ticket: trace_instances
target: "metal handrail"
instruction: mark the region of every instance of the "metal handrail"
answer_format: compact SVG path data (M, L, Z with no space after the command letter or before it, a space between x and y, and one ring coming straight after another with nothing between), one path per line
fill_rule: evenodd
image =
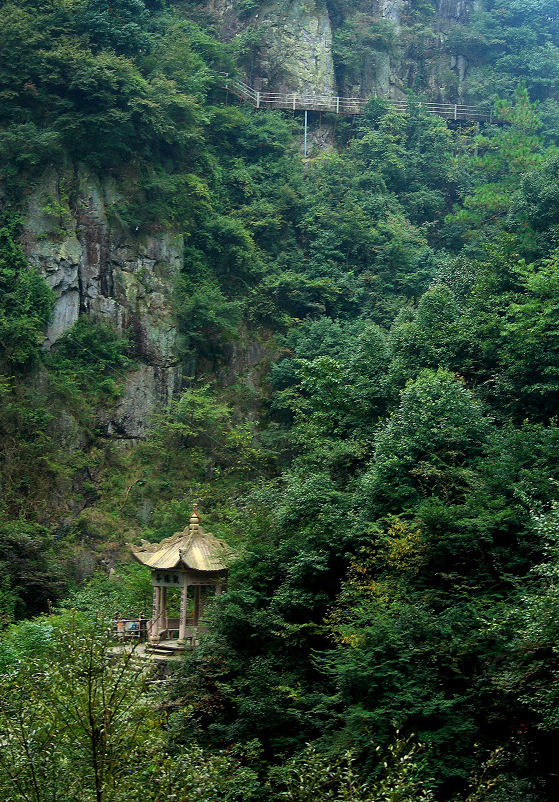
M331 95L314 95L306 93L290 92L286 93L257 91L239 79L220 72L223 87L257 108L268 108L327 111L340 114L361 114L370 98L346 97ZM418 106L430 113L456 120L467 119L475 119L492 121L492 111L480 106L435 102L418 102ZM407 111L408 101L404 99L399 100L376 94L372 97L380 97L397 111Z

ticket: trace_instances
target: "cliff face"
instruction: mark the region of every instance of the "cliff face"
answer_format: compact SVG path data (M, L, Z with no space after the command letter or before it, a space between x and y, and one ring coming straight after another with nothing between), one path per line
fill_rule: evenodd
M465 82L468 64L462 53L454 52L447 45L448 35L453 26L465 24L474 6L473 0L438 0L430 13L419 14L416 10L416 3L403 0L382 0L379 10L382 16L394 24L394 40L384 53L387 63L384 73L374 79L369 86L361 84L360 89L361 95L368 95L373 89L394 97L402 97L404 92L411 88L425 93L431 100L450 101L463 101L465 94Z
M85 170L63 169L43 176L29 198L23 242L30 265L38 267L58 295L45 346L54 344L85 313L130 335L138 368L128 374L122 399L105 424L106 434L126 441L143 437L154 412L181 389L181 372L176 348L177 332L172 310L175 279L183 260L183 239L166 232L155 234L119 224L116 211L123 200L113 180L101 181ZM475 0L436 0L420 13L412 0L356 0L342 11L336 0L269 0L249 11L236 0L209 0L211 11L224 39L235 40L248 79L256 88L283 91L367 96L376 91L398 98L410 87L424 91L429 97L452 101L463 98L467 64L461 53L451 53L446 43L451 27L465 23ZM323 150L329 143L316 140L316 147ZM310 144L322 133L310 132ZM233 356L229 366L237 373Z
M332 54L332 30L326 6L318 1L305 4L304 0L294 0L286 6L271 5L260 25L265 35L264 56L262 63L263 75L267 77L267 83L277 86L282 91L293 91L323 94L332 94L335 88L333 59Z
M291 91L328 94L333 92L335 87L332 36L332 27L326 2L322 0L289 0L285 2L273 0L262 5L248 16L236 0L217 0L209 3L222 35L225 40L236 40L242 53L241 58L245 65L247 79L258 89L273 89L279 91Z
M118 193L111 182L101 183L90 174L82 171L77 173L50 174L43 177L29 199L23 238L24 247L29 263L41 271L57 295L53 317L47 332L47 348L57 341L76 321L80 314L86 313L128 334L134 346L134 355L139 367L128 375L121 401L106 424L107 434L124 439L134 439L142 436L155 409L168 400L180 387L180 370L175 349L177 334L172 312L172 297L175 277L182 263L183 239L164 232L156 236L126 229L110 220L110 211L119 201Z
M335 1L272 0L248 15L237 1L218 0L212 7L224 38L237 41L244 58L247 79L258 89L366 96L376 92L399 98L409 87L425 92L434 100L458 100L463 98L467 64L463 54L451 52L447 46L447 34L453 26L463 24L474 6L474 0L438 0L419 12L413 0L375 0L365 3L356 2L351 11L341 11Z

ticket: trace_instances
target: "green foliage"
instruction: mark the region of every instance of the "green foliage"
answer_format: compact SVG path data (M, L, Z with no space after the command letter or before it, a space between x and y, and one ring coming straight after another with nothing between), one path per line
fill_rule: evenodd
M217 477L230 475L238 477L252 475L260 470L265 457L255 436L255 426L249 422L238 419L232 407L217 398L208 385L186 389L177 401L172 401L165 413L156 417L152 436L144 448L146 458L158 461L164 471L182 466L185 458L189 464L190 471L202 477L210 475Z
M7 511L14 512L28 504L33 507L35 499L43 497L53 480L57 468L48 460L54 449L54 445L50 428L53 417L52 413L48 410L45 396L30 388L24 387L1 376L0 381L0 395L2 402L0 409L0 427L1 435L0 464L2 479L2 495L1 504L2 514ZM41 465L45 470L37 472L37 465Z
M557 361L557 346L555 341L557 326L558 255L554 253L550 259L544 259L537 269L533 266L519 266L518 271L521 287L521 292L505 311L501 337L503 345L500 360L501 370L497 390L510 399L514 409L523 416L547 420L556 416L559 368Z
M119 397L119 386L118 382L132 362L127 355L128 341L126 337L118 334L113 328L105 324L94 322L85 315L80 317L73 327L60 338L45 359L54 391L63 399L74 413L87 416L92 404L108 406Z
M389 746L386 755L382 755L385 776L380 780L363 783L352 765L357 760L352 753L348 752L341 757L333 758L319 752L314 745L309 744L306 749L277 772L276 777L284 776L285 790L281 791L277 798L292 800L296 802L321 802L321 800L334 800L340 802L429 802L434 798L427 784L419 778L417 754L419 750L418 746L410 744L410 739L404 740L400 739Z
M542 143L538 135L539 121L525 87L520 86L516 90L513 103L499 102L496 107L496 114L509 124L501 126L490 136L481 135L476 138L474 155L468 159L470 182L463 190L462 207L446 221L450 236L456 237L459 231L463 240L488 240L507 223L507 216L513 193L517 190L520 177L540 163Z
M499 90L494 124L453 129L410 98L408 114L394 113L377 99L354 124L339 121L332 149L300 164L291 116L223 104L210 69L233 64L227 48L185 17L204 14L190 4L134 0L4 0L1 56L0 162L8 200L30 188L49 163L83 162L101 174L110 168L122 199L111 205L115 229L131 227L141 236L168 229L184 240L184 258L173 300L185 376L195 374L155 420L146 440L124 454L105 442L110 416L131 363L131 345L115 331L83 315L47 355L39 350L53 302L46 281L26 265L16 217L5 214L0 229L0 338L4 376L0 378L0 624L8 628L0 641L1 794L6 800L240 799L467 800L555 799L559 788L556 768L557 708L556 490L559 476L557 153L543 139L555 136L557 15L550 4L488 2L448 33L448 50L470 57L464 89L485 100ZM125 652L112 654L105 616L148 612L150 591L148 572L119 562L128 539L160 539L183 526L197 497L213 528L238 550L228 589L213 605L211 630L157 698L146 686L146 669ZM413 59L421 87L439 33L433 1L408 4L398 34L361 2L329 2L335 29L336 68L343 84L374 83L380 58ZM242 63L252 64L265 42L249 25L236 42ZM73 200L68 189L42 209L65 229ZM268 375L265 361L237 377L244 346L275 360ZM14 620L46 610L51 599L62 614L13 626ZM112 575L93 570L102 550L117 561ZM257 6L247 0L239 13L250 16Z
M47 601L58 597L65 584L60 565L56 561L52 540L46 528L39 525L20 521L0 520L0 565L3 577L2 596L3 624L24 613L31 614L46 611Z
M7 177L16 178L18 173L47 163L63 149L73 157L96 167L123 167L133 158L136 164L163 158L172 149L178 161L185 160L197 137L197 129L203 117L198 103L208 80L204 59L195 50L203 50L206 57L214 56L204 44L208 38L199 33L191 45L188 34L195 26L178 23L161 33L153 30L152 15L142 0L87 0L74 4L58 0L36 4L4 1L1 8L6 30L2 45L3 104L1 117L0 160ZM9 159L15 149L15 135L21 138L25 133L25 147L10 165Z
M240 308L239 301L228 299L214 277L207 277L205 281L199 274L194 281L184 276L179 278L176 294L177 298L175 306L179 321L179 330L184 339L184 348L186 352L196 353L206 358L215 358L219 353L224 341L234 338L237 333L240 320Z
M21 222L19 218L4 212L0 225L0 366L9 370L20 370L32 364L38 357L40 345L44 338L44 330L52 311L54 296L43 277L37 271L28 268L23 251L18 241L17 236Z
M553 155L543 164L541 169L529 171L521 178L521 191L511 211L511 218L519 217L522 221L526 220L533 229L538 232L545 232L546 239L555 239L557 222L557 172L559 164L559 159L558 155Z
M0 699L0 731L8 744L0 756L2 798L10 802L31 799L35 801L54 797L65 802L76 799L115 802L119 800L153 800L177 797L185 800L214 798L234 802L252 798L257 786L255 774L230 755L206 755L195 745L179 754L170 752L162 716L157 707L157 698L147 683L152 678L148 663L137 659L134 652L116 650L102 620L92 623L74 613L66 613L47 622L27 623L8 631L0 644L0 668L2 679Z
M150 574L137 564L116 565L110 573L100 570L84 584L70 591L60 605L63 609L80 611L96 620L101 616L108 619L113 618L119 615L123 617L147 617L151 610L153 591Z
M378 62L380 54L394 52L397 37L394 25L390 20L380 19L364 11L359 10L345 18L341 26L334 28L333 55L336 67L337 75L341 85L348 88L354 85L367 85L379 66Z
M416 308L404 308L395 319L392 325L389 338L389 347L392 358L390 384L403 386L407 380L416 378L420 371L425 368L435 369L439 367L464 370L470 355L475 350L474 337L471 326L461 311L454 294L448 286L443 284L436 284L423 294Z
M504 0L490 0L472 12L467 23L451 29L449 40L451 52L464 54L471 65L467 82L468 91L481 99L494 93L511 96L519 80L524 80L533 99L538 100L553 97L555 104L559 77L557 69L556 55L559 44L559 21L555 4L550 0L526 0L520 3L509 3Z
M75 8L77 31L88 34L95 43L96 47L112 49L120 53L131 55L149 49L150 41L145 29L148 18L148 12L144 0L119 0L110 3L105 0L88 0L84 3L79 3Z
M273 753L294 751L302 761L302 741L319 737L327 753L353 746L366 768L358 783L374 770L370 733L387 745L391 722L418 733L426 745L425 760L441 798L504 798L515 789L532 794L527 757L520 758L513 741L517 709L494 699L496 667L503 643L486 621L503 617L516 596L515 577L523 577L540 551L529 517L529 505L553 501L558 437L549 417L553 404L554 255L518 266L519 254L537 254L533 232L525 229L521 238L509 231L528 207L511 198L520 174L538 162L539 142L531 137L530 112L519 94L519 127L488 132L484 179L477 171L484 155L461 153L470 187L483 187L489 174L502 209L491 225L502 232L481 246L466 245L457 259L440 253L430 266L433 286L393 316L389 333L371 322L370 309L381 322L384 315L364 293L352 296L353 311L346 291L323 309L338 321L320 315L288 331L281 360L273 368L273 413L288 463L279 483L271 483L248 496L246 510L254 510L262 500L273 512L248 536L249 550L232 570L232 589L216 605L214 637L187 667L179 688L194 706L188 723L211 742L235 742L255 732ZM340 285L342 256L363 271L364 242L379 243L369 224L389 204L400 213L414 186L438 192L453 176L446 134L420 121L404 123L374 114L345 156L331 156L317 164L318 188L302 221L308 245L317 250L311 277L326 275ZM338 771L327 758L292 776L317 781ZM481 774L476 769L504 742L511 758L503 775L490 758ZM425 132L432 163L424 162L413 136ZM484 211L468 222L475 237L486 236ZM395 283L394 270L382 285L384 304ZM495 731L484 732L484 712L494 715ZM339 578L356 554L340 593ZM481 194L470 208L482 209ZM524 749L538 749L536 737Z
M382 508L395 512L403 508L419 494L435 492L449 500L464 491L467 480L467 465L483 453L487 430L481 409L462 384L449 374L441 370L436 373L425 370L403 391L399 408L392 415L387 423L378 434L372 471L364 476L364 490L372 504L380 503Z

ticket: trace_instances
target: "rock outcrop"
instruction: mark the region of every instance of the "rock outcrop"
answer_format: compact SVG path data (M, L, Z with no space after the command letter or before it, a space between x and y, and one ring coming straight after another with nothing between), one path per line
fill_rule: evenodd
M255 89L286 92L293 91L315 94L332 94L368 96L375 92L400 99L410 87L425 92L431 99L455 102L464 99L467 64L463 54L451 52L447 45L448 33L456 25L465 24L476 0L438 0L433 14L426 13L419 23L416 6L411 0L372 0L368 3L355 3L353 11L343 13L321 0L270 0L249 13L244 5L233 0L209 1L224 39L236 39L244 59L247 80ZM336 59L336 49L341 44L351 50L355 30L376 22L381 26L360 54L359 75L349 74L343 67L344 57ZM347 37L348 19L354 31Z
M29 263L40 270L56 293L54 313L47 334L46 347L51 347L84 313L113 325L116 329L129 335L139 368L128 375L122 398L107 426L107 435L125 439L142 438L155 410L170 399L180 386L180 370L175 346L177 335L172 309L173 287L184 256L182 239L167 232L156 234L127 229L110 221L110 211L119 201L117 190L110 181L102 183L84 170L72 175L67 172L45 175L29 199L23 241Z
M249 15L245 15L239 3L228 0L218 0L212 6L219 20L222 36L231 39L239 36L239 41L250 32L246 63L248 80L259 90L291 91L314 94L332 94L336 88L332 52L332 28L326 3L322 0L289 0L282 2L275 0L259 6L257 11Z

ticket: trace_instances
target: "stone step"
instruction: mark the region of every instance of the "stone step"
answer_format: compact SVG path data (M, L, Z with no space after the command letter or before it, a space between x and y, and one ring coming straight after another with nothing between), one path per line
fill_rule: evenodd
M155 653L160 654L179 654L184 652L188 646L188 644L181 640L170 640L166 641L162 641L156 644L154 643L146 643L146 652L151 654Z

